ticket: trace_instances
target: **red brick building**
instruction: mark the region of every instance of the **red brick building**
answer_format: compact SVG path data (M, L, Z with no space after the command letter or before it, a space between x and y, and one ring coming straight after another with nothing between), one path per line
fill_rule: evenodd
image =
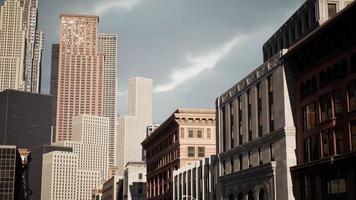
M356 77L356 4L352 3L345 9L290 48L284 59L292 77L290 87L295 95L291 100L294 107L295 121L297 132L297 146L296 150L298 165L291 168L293 180L294 194L297 200L356 200Z

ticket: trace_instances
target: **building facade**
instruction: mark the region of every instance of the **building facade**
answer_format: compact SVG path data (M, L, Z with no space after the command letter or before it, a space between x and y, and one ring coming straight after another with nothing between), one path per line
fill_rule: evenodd
M110 121L109 124L109 131L110 135L109 140L109 162L110 166L116 166L116 155L117 149L116 151L117 131L116 121L117 111L117 93L118 83L117 70L118 72L117 65L117 54L118 54L117 50L118 37L116 34L112 34L100 33L99 36L99 51L104 54L105 58L104 62L103 77L104 75L103 84L103 117L108 117Z
M356 72L356 4L352 3L345 9L325 23L301 42L289 49L284 58L286 65L290 71L295 83L292 88L294 95L294 114L297 130L297 147L296 152L298 160L297 166L291 168L293 179L295 199L300 200L350 200L356 198L356 183L355 179L356 159Z
M205 157L216 153L215 132L215 111L207 109L178 109L162 124L141 143L146 153L147 177L147 199L173 199L173 171L190 164Z
M216 155L212 155L209 157L203 158L202 160L198 161L174 171L173 172L173 200L190 199L197 199L212 200L217 199L216 190L217 186L218 164L218 160Z
M77 190L79 186L77 184L77 172L78 155L70 152L54 151L43 155L42 179L41 200L77 200Z
M102 196L101 200L119 200L122 196L119 198L118 193L119 195L119 191L118 183L123 180L123 177L119 176L113 176L103 184L102 191Z
M118 128L119 132L117 140L118 148L118 154L117 152L118 159L118 174L123 175L126 164L131 161L142 161L144 156L143 150L140 142L144 140L146 136L146 127L152 124L152 107L153 109L152 92L153 82L151 79L137 77L129 79L128 84L128 115L118 118Z
M220 186L218 195L220 199L265 199L290 200L294 199L292 191L292 182L289 170L290 167L296 165L295 151L295 130L289 96L286 77L284 67L281 62L280 57L284 52L282 51L266 62L218 98L216 103L217 109L217 150L219 157L219 177L218 181Z
M85 114L97 116L103 116L103 88L104 70L104 54L100 53L99 48L99 42L98 29L99 17L95 16L69 15L61 15L60 20L61 24L60 31L59 55L57 88L56 121L56 142L61 141L71 140L72 136L72 118L80 114Z
M125 167L123 185L123 199L126 200L145 200L146 198L146 164L143 162L128 162Z
M341 10L348 6L353 0L306 0L304 4L297 10L263 46L264 61L266 61L282 50L287 49L291 46L295 44L302 39L307 35L325 22L332 17Z

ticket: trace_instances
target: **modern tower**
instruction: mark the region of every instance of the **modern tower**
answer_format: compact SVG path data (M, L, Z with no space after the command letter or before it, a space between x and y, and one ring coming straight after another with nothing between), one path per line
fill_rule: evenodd
M119 126L118 143L118 166L118 174L123 176L125 165L130 161L143 161L143 151L142 147L140 143L145 139L147 126L152 125L152 109L153 105L152 100L152 89L153 81L150 79L135 77L128 80L128 115L119 118L118 122Z
M117 43L118 37L116 34L112 34L100 33L99 36L99 51L104 54L105 57L103 73L104 74L103 85L104 90L103 91L103 116L109 118L109 162L110 166L115 166L116 162L116 142L117 130L116 126L117 106L117 85L118 87L117 80Z
M99 17L95 16L69 15L61 15L61 26L59 50L58 77L57 87L56 126L56 141L62 141L71 140L72 134L72 118L81 114L85 114L99 116L103 116L103 78L104 54L100 53L98 48L99 44L98 29Z
M23 66L25 54L25 37L26 33L23 28L22 20L23 13L23 9L19 0L6 0L0 8L0 91L7 89L24 90L23 71Z

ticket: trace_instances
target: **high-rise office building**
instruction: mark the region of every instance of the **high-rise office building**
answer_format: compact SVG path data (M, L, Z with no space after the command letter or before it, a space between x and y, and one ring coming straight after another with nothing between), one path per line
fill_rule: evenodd
M147 126L152 125L152 89L153 81L150 79L136 77L129 79L128 85L128 108L129 108L127 116L120 117L118 121L119 129L117 140L118 140L118 144L117 148L118 152L117 157L118 155L118 174L123 175L125 165L130 161L143 161L143 150L141 146L140 142L144 140L146 136L146 132Z
M109 162L110 166L115 166L116 162L116 144L117 128L116 124L117 108L117 41L118 37L116 34L112 34L100 33L99 36L99 51L104 54L105 57L103 73L104 74L103 85L103 116L109 118Z
M78 189L77 180L77 169L78 155L74 153L69 152L57 151L43 154L42 182L41 199L44 200L77 200L77 193Z
M25 43L26 47L25 51L24 72L24 90L26 91L39 93L40 89L41 61L43 46L43 33L37 30L38 24L37 26L38 16L38 0L19 0L22 8L23 8L22 19L23 28L25 32Z
M77 156L76 181L77 188L76 197L77 200L86 200L91 198L92 190L104 182L108 176L108 169L109 165L108 160L109 127L109 119L105 117L101 117L88 115L80 115L73 118L73 128L72 141L62 141L54 144L60 146L71 147ZM55 172L46 172L43 166L43 173L42 177ZM56 187L54 186L44 186L47 187ZM46 189L44 193L49 192ZM62 179L60 180L66 181L66 179ZM44 187L42 183L42 188Z
M38 10L38 0L5 0L0 9L0 91L7 89L25 90L31 92L39 92L40 88L40 83L41 59L43 43L43 33L37 30Z
M23 75L23 66L25 54L25 32L23 28L22 20L23 13L23 9L19 0L6 0L0 8L0 91L7 89L23 90L24 86Z
M104 54L100 53L98 47L99 47L98 30L99 17L95 16L69 15L61 15L61 26L59 50L57 91L56 122L56 141L60 141L71 140L72 136L72 118L81 114L87 114L97 116L103 116L103 78Z

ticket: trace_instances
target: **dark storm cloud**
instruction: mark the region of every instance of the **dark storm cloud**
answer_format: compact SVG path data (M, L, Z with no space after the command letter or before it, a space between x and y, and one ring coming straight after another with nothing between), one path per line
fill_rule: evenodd
M141 76L154 79L156 90L161 92L154 94L155 105L154 110L154 118L156 122L160 122L178 107L196 108L214 107L214 99L262 63L262 45L273 33L303 2L299 0L223 0L219 1L213 0L70 0L40 0L40 29L46 33L46 42L44 56L43 88L48 92L49 84L50 60L50 45L59 41L59 13L100 14L100 31L119 34L119 75L120 91L124 93L127 87L127 79L134 76ZM120 114L126 113L127 95L119 96ZM157 89L164 86L171 86L162 91Z

